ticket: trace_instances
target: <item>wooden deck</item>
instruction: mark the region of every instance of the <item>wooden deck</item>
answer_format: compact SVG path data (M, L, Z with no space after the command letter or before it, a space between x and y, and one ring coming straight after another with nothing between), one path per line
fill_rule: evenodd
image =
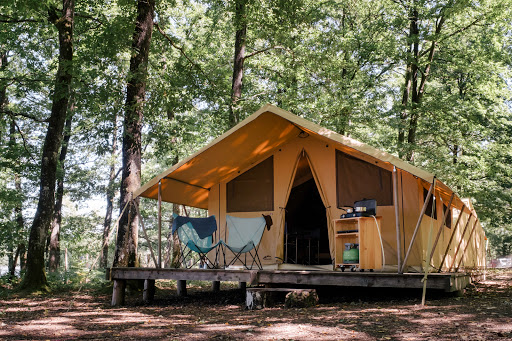
M179 280L178 291L186 289L186 280L196 280L211 281L215 284L221 281L232 281L244 283L251 285L266 284L279 285L330 286L353 287L398 288L423 288L423 274L417 273L406 273L402 274L377 272L356 272L322 271L268 270L236 270L214 269L172 269L142 268L109 268L107 272L107 279L114 280L114 289L112 303L114 305L124 304L124 298L125 280L145 280L144 299L150 301L154 293L154 280L159 279ZM468 273L432 273L428 275L427 288L451 292L461 290L479 275Z

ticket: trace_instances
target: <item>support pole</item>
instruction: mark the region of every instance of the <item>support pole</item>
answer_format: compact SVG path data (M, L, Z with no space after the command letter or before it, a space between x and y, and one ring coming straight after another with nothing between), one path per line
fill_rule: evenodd
M180 296L187 296L186 280L177 280L177 295Z
M412 237L405 257L402 265L401 272L402 274L403 272L405 267L413 245L415 240L424 215L426 211L429 202L435 187L436 177L434 177L433 181L430 187L419 217Z
M162 211L161 184L161 179L158 184L158 262L157 267L159 268L163 267L161 265L162 256L161 251L161 241L162 221Z
M400 232L399 206L398 193L398 184L397 171L396 167L393 167L393 185L394 195L395 217L396 231L397 253L397 268L399 275L402 271L401 266L401 247L400 243L401 239Z
M135 205L136 212L140 220L144 235L148 243L148 246L153 260L155 264L155 266L158 266L158 264L152 248L151 243L146 231L141 214L140 213L137 203L134 201L133 200L134 207Z
M145 303L149 303L153 301L154 300L155 290L155 280L153 279L145 279L144 281L143 300Z
M449 212L450 212L450 209L455 193L452 192L449 202L447 206L447 210L445 211L435 240L429 257L429 265L432 260L436 248L442 231L444 226L445 226L445 222Z
M476 218L469 236L468 237L468 241L464 249L458 264L455 270L455 272L457 272L464 257L466 251L471 242L471 238L476 227L478 222L478 218Z
M112 299L111 305L114 306L124 305L125 303L125 295L126 281L124 280L114 280L113 290Z
M215 292L219 292L220 290L220 281L212 281L212 291Z
M470 221L473 215L473 213L472 211L469 217L468 216L468 221L466 222L465 227L462 233L462 235L457 247L451 264L448 270L449 273L455 263L457 255L464 237L466 231Z
M465 208L466 208L466 205L463 204L458 217L457 218L457 222L456 222L454 227L453 228L452 235L450 236L450 240L448 241L448 245L446 245L446 250L444 253L443 260L441 261L441 265L439 265L439 270L436 271L440 273L443 268L444 261L446 260L446 256L448 255L448 251L450 251L450 245L452 244L453 238L455 235L455 233L459 227L459 223Z

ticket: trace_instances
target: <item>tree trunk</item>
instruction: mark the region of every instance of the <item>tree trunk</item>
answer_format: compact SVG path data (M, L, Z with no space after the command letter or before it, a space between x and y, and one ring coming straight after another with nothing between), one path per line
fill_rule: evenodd
M62 134L67 113L72 75L74 9L74 0L63 0L63 8L60 18L55 7L48 8L49 20L57 27L59 38L59 62L52 102L51 114L43 147L40 180L40 190L37 208L30 232L27 260L27 268L21 285L21 289L32 290L48 290L44 262L44 256L46 236L52 222L55 200L55 188L58 159L57 158L62 140Z
M413 9L410 14L409 31L407 39L408 47L408 51L407 55L410 59L407 63L407 67L405 77L405 82L402 95L400 121L398 132L398 149L400 157L406 157L409 153L409 147L411 146L405 144L405 131L408 124L408 120L411 115L408 111L411 110L409 104L409 100L411 97L411 93L414 92L415 86L415 80L417 80L417 69L418 37L418 15L417 10Z
M171 267L175 268L179 268L180 266L180 257L181 253L179 237L178 236L176 231L172 236L172 250L173 250L172 254ZM179 207L177 204L173 204L173 213L178 214L179 214Z
M4 114L4 112L7 108L8 101L7 94L7 81L0 80L0 123L3 119L2 117ZM0 51L0 71L3 72L7 67L8 62L7 55L7 51ZM2 141L4 132L1 130L3 129L1 125L0 126L0 144Z
M140 187L141 151L141 134L146 83L148 58L153 26L155 0L138 0L137 16L132 45L132 56L130 60L130 71L128 79L122 151L122 179L120 193L120 208L121 212L130 200L133 192ZM119 224L116 249L114 260L114 266L135 266L136 260L138 237L138 220L134 207L125 212L121 218Z
M115 195L116 164L117 142L117 114L114 113L113 122L112 143L110 163L110 168L109 179L106 196L107 204L105 219L104 219L102 247L100 265L102 268L106 268L108 265L108 237L110 233L111 229L111 225L113 208L113 203Z
M231 102L229 116L229 122L230 128L239 123L240 119L240 115L238 106L242 91L242 85L244 69L245 47L246 43L247 23L245 10L246 0L237 0L235 6L235 15L234 22L236 30L235 45L232 82L231 97Z
M49 246L49 254L48 267L50 272L56 272L60 266L60 235L62 216L62 205L64 190L65 161L71 134L72 116L74 112L74 104L72 99L70 102L69 113L66 121L62 145L59 160L59 164L60 168L58 174L56 197L54 212L54 217L52 222Z

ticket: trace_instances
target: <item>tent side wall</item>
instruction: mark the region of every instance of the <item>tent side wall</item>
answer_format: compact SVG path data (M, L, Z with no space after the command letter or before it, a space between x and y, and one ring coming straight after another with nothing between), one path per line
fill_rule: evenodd
M265 265L282 263L284 258L284 229L285 217L284 213L293 180L298 159L303 150L308 154L318 187L329 215L328 227L329 243L332 258L334 258L335 233L332 220L337 218L345 211L337 207L336 162L336 150L348 151L336 143L327 143L321 139L312 136L305 138L295 138L278 149L273 153L274 165L274 211L244 212L226 212L226 185L229 180L214 186L210 189L209 214L215 214L218 220L220 237L225 238L227 234L226 229L226 214L241 217L256 217L265 214L271 215L274 223L270 231L265 231L259 249L260 258ZM400 172L398 184L400 193L399 198L400 209L403 216L400 220L402 237L408 245L421 208L418 189L418 179L407 172ZM397 265L395 211L394 206L378 206L378 215L383 217L381 230L386 261L386 265ZM420 265L421 261L421 240L416 240L407 264ZM383 163L382 166L390 171L392 167ZM368 161L366 156L352 153L353 156L362 156ZM228 255L227 261L231 260Z

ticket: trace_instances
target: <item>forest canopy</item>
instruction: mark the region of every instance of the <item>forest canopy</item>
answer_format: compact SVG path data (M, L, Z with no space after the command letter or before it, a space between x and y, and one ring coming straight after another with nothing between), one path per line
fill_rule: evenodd
M436 175L463 197L470 197L488 237L491 257L512 254L512 120L511 90L512 46L512 1L427 0L177 0L173 1L3 0L0 6L0 256L10 267L28 256L43 255L47 269L54 271L70 263L74 266L91 265L102 249L101 261L96 266L111 264L114 260L128 264L144 261L113 253L115 242L102 246L113 233L110 228L127 200L127 188L143 183L202 146L269 102L304 118L398 156ZM117 243L138 243L133 229L138 219L128 214L121 220ZM142 217L152 220L155 208L141 202ZM180 208L165 205L166 220ZM37 229L39 248L28 245ZM147 248L147 241L140 238L138 248ZM172 250L172 237L166 246Z

